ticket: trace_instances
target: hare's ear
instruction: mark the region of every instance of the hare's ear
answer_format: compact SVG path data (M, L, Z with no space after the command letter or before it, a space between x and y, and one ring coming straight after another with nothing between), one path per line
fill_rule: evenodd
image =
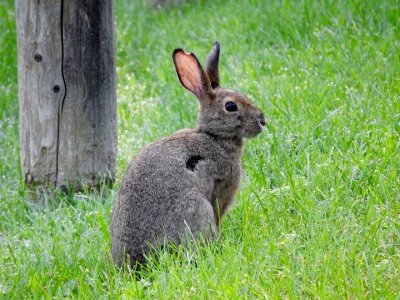
M219 42L216 41L213 46L209 54L207 62L206 74L207 74L210 80L212 88L214 88L219 87L220 83L219 78L219 62L220 46Z
M202 102L205 100L210 98L213 93L211 87L210 81L203 69L201 65L196 57L193 53L188 53L181 49L175 49L173 53L173 59L177 75L181 83L185 88L191 92Z

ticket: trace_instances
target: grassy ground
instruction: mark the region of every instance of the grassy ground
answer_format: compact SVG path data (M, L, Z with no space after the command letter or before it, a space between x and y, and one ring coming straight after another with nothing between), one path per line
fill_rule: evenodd
M117 44L119 135L118 178L116 189L97 195L82 194L68 198L54 195L47 208L29 204L21 186L18 155L18 118L14 3L8 0L0 4L0 138L0 298L142 298L198 299L239 298L399 298L400 290L400 36L399 30L400 1L215 1L198 1L189 6L153 11L135 1L115 0ZM206 248L178 251L179 258L164 254L158 262L151 260L140 280L116 269L110 261L109 217L119 181L129 160L147 143L183 127L194 125L197 104L194 98L180 86L173 72L170 52L179 46L195 52L203 62L214 40L219 40L222 46L221 68L223 85L247 93L264 111L269 123L268 131L247 143L243 163L245 173L236 205L222 225L220 240Z

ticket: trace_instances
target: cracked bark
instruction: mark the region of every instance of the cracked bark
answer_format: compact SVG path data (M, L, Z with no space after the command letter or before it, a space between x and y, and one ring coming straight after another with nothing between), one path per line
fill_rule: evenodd
M16 0L17 31L18 39L18 62L20 121L21 164L25 183L29 186L45 186L52 185L63 189L70 185L75 190L81 189L82 185L96 186L103 180L113 180L115 171L117 132L114 44L113 0L94 1L62 0Z

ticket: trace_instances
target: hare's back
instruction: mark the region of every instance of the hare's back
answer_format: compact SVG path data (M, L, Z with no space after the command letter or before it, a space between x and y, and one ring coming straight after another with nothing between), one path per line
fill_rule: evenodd
M210 147L205 141L201 134L197 134L188 130L179 132L169 137L160 140L145 147L131 163L123 180L118 197L120 201L127 202L127 209L144 210L148 213L158 214L166 208L170 211L178 210L182 209L183 202L187 202L187 193L203 193L205 183L201 180L209 180L209 178L203 178L194 168L198 161L205 158L205 148Z

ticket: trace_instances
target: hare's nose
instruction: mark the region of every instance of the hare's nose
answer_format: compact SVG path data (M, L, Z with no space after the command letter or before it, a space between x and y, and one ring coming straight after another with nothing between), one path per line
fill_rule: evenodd
M261 114L259 118L259 122L261 126L265 126L266 124L265 118L263 114Z

